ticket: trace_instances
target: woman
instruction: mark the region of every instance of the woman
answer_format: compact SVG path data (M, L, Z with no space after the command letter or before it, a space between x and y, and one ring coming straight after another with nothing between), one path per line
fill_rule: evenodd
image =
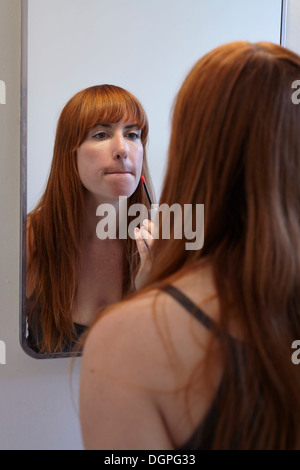
M69 352L75 346L78 337L93 321L98 312L106 306L119 301L134 289L134 281L139 263L139 256L135 241L128 236L124 239L118 237L100 238L96 230L100 219L97 215L97 208L103 204L110 204L116 212L116 221L120 220L119 213L120 196L128 198L128 205L136 203L149 204L140 180L142 172L151 187L147 166L146 147L148 132L148 121L144 110L138 100L128 91L114 85L102 85L91 87L77 93L64 107L58 122L51 170L45 191L38 205L28 216L27 241L27 312L29 332L28 343L33 350L43 353ZM129 223L130 218L124 222Z
M154 240L150 249L152 268L142 290L101 317L90 330L84 348L81 381L81 420L85 448L121 449L300 449L300 370L291 360L293 340L300 338L300 107L293 104L291 84L300 77L300 57L276 44L237 42L221 46L201 58L188 75L179 92L175 103L167 169L161 200L170 206L174 203L195 205L203 203L205 208L205 237L203 249L186 251L184 239Z

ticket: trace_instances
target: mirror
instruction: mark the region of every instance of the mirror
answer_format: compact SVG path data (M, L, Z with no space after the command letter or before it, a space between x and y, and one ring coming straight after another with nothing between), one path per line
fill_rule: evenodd
M52 358L72 355L73 351L40 353L28 345L28 329L26 309L26 216L37 204L45 189L51 165L57 122L63 107L77 92L92 86L105 83L119 86L129 91L140 101L146 112L150 127L147 148L147 157L156 197L159 198L165 168L170 130L171 109L175 95L188 71L200 57L211 49L225 42L239 40L280 42L281 0L227 0L186 0L183 7L181 3L170 0L154 0L150 2L137 0L45 0L25 0L23 4L22 28L22 183L21 205L22 209L21 290L20 338L22 346L26 353L36 358Z

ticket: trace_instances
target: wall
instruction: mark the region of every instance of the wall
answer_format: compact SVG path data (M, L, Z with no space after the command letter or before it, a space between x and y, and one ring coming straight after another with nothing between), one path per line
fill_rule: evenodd
M21 0L0 0L0 80L6 84L5 97L6 104L0 104L0 300L0 334L1 348L5 342L6 350L6 364L0 364L0 450L13 450L82 449L77 409L78 383L80 360L75 360L72 375L70 359L59 359L37 360L26 355L19 344L19 315L20 293L19 284L20 268L20 86L21 34ZM279 43L280 25L280 0L259 0L239 1L212 0L201 4L209 17L198 17L198 29L201 36L201 52L217 45L222 35L224 42L233 39L268 40ZM169 77L176 73L176 79L171 86L175 87L187 70L181 70L176 61L169 64ZM60 0L61 14L73 18L76 8L65 10L66 0ZM150 2L139 0L140 14L146 18ZM158 114L160 110L158 102L156 111L151 111L151 121L159 121ZM155 92L156 83L147 82L147 88L151 88L150 100ZM86 0L73 0L73 4L81 7L86 4ZM178 13L182 12L182 4L171 1L171 5L175 5ZM162 131L160 124L153 134L154 141ZM34 54L47 55L47 50L43 50ZM205 10L208 4L213 5L215 9ZM196 57L189 55L189 62L195 61ZM41 128L37 127L33 130L37 136ZM173 11L170 7L168 14L171 20ZM124 31L123 27L126 22L119 25L119 30ZM128 14L135 15L134 10L128 9ZM188 50L182 49L179 54L185 54ZM161 0L161 6L168 0ZM150 23L147 30L152 31ZM56 85L59 89L60 79Z
M20 70L21 48L21 0L0 0L0 79L6 83L6 104L0 104L0 244L0 340L6 344L6 364L0 364L0 450L45 449L78 449L82 447L76 407L77 385L79 361L75 360L73 373L71 376L70 359L40 361L26 356L19 343L19 299L20 211Z
M101 83L110 83L121 86L131 91L140 99L146 110L150 123L148 160L156 191L159 196L164 171L169 135L171 105L185 75L200 56L222 43L241 39L253 41L268 40L279 43L280 0L184 0L184 8L182 2L171 0L110 0L105 2L97 0L28 0L29 10L28 43L28 210L33 208L43 191L51 162L54 137L58 116L63 106L74 93L89 86Z
M299 0L285 0L285 27L283 33L282 44L287 47L299 54L300 54L300 4Z

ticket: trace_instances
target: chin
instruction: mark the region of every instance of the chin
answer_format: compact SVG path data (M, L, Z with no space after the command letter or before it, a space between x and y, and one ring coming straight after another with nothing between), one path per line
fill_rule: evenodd
M128 186L116 188L116 192L115 190L114 193L115 198L124 197L130 198L136 190L138 185L131 185L129 186Z

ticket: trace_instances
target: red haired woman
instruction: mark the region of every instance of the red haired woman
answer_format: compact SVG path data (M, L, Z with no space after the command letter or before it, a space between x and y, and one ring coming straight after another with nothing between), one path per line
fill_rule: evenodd
M58 122L51 170L45 191L38 205L28 216L27 241L27 260L26 305L29 335L27 341L30 348L39 353L53 353L70 351L85 328L92 323L99 311L106 306L119 301L134 289L134 280L140 262L135 240L127 236L124 240L119 237L100 239L96 233L98 219L95 212L100 204L111 204L118 215L120 195L128 198L128 205L136 203L149 204L140 180L142 174L146 177L151 189L146 157L146 146L148 134L148 121L144 110L138 100L128 91L114 85L101 85L88 88L76 94L64 107Z
M150 248L152 268L142 290L101 316L87 335L83 355L81 385L81 422L85 448L95 449L300 449L300 368L292 362L292 343L300 337L300 107L292 102L292 84L300 78L300 57L277 44L237 42L221 46L201 58L188 75L180 90L175 103L167 171L160 201L170 206L174 204L205 204L205 236L203 249L186 251L184 239L155 239Z

